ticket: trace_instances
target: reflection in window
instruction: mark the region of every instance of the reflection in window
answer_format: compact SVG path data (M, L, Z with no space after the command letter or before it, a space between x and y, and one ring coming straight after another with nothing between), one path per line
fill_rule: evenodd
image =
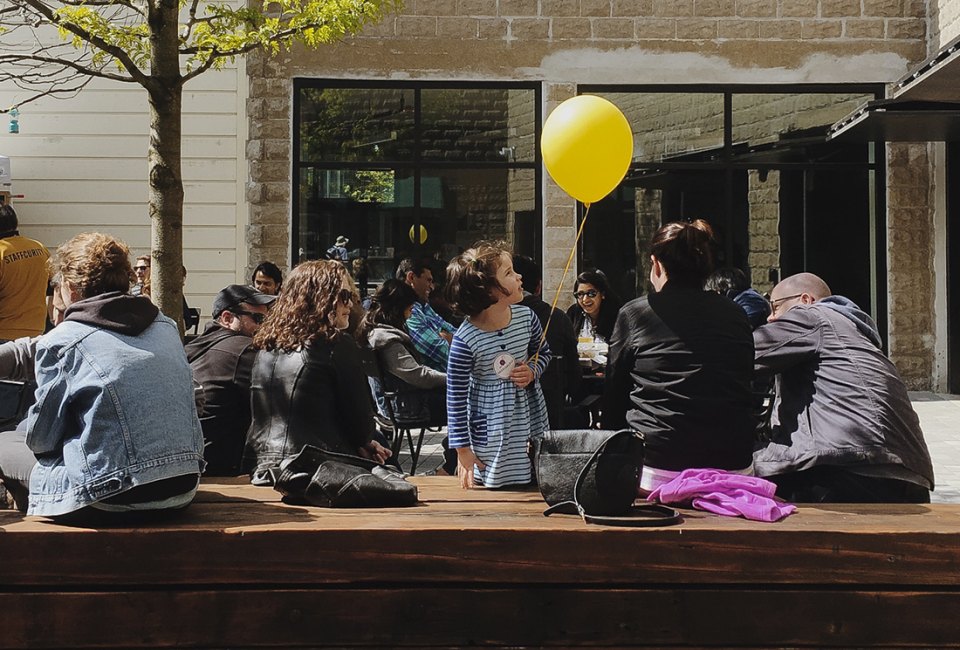
M366 259L373 283L391 276L398 260L407 256L432 257L442 269L450 258L479 239L504 239L518 252L540 258L541 224L539 196L539 164L536 147L539 130L538 91L534 85L508 84L503 86L459 87L436 84L416 84L386 87L323 87L321 82L297 81L297 143L299 178L294 225L294 260L320 256L341 235L349 238L350 257Z
M350 161L409 160L412 155L412 140L414 99L412 90L393 89L319 88L304 88L301 93L299 119L300 161Z
M718 93L597 93L616 105L624 114L634 131L634 160L638 162L654 162L674 159L693 152L716 150L723 145L723 95Z
M753 146L816 134L825 135L825 129L851 112L865 102L873 99L873 95L857 93L765 93L761 94L733 94L732 99L732 139L734 143L746 143Z

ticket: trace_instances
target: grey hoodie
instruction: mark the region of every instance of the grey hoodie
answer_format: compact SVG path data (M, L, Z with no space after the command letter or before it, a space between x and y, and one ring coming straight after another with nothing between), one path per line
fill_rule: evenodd
M933 468L919 423L897 370L880 349L880 339L872 319L848 299L835 295L812 304L793 307L774 321L754 331L756 372L779 374L777 402L774 413L771 440L754 452L754 465L759 476L771 476L805 470L818 465L844 466L854 472L907 481L933 489Z
M417 388L426 389L442 387L446 386L446 374L425 366L417 357L411 338L406 332L385 324L379 324L367 334L369 346L379 354L386 371L408 384Z

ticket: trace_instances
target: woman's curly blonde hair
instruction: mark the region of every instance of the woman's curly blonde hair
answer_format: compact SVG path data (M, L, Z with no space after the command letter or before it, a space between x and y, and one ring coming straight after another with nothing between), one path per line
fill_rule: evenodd
M125 243L106 234L93 232L85 232L77 235L59 247L49 261L48 266L51 277L58 279L58 283L65 281L83 299L114 291L127 292L134 277L133 271L129 258L129 249Z
M349 275L343 264L334 260L306 261L295 267L287 277L278 298L273 304L264 322L254 337L254 345L260 349L290 352L302 349L309 341L317 339L332 340L338 332L330 318L339 303L344 303L343 287Z

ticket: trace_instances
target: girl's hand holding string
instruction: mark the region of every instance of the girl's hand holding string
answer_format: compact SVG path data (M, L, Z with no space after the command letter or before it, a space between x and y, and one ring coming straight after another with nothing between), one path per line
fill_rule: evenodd
M457 471L462 489L469 489L474 487L474 465L481 470L485 469L485 465L476 455L471 448L465 447L456 449L458 458Z
M526 363L521 363L514 368L510 375L510 380L520 389L524 389L534 380L535 376L531 367Z

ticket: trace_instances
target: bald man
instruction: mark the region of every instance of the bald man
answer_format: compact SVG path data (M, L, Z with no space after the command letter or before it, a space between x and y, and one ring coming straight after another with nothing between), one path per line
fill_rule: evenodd
M929 502L929 491L933 489L933 469L918 420L898 372L881 350L881 339L872 318L849 299L833 295L825 282L815 274L803 273L786 278L771 291L768 323L754 331L756 373L777 375L777 393L769 441L753 454L756 472L778 484L777 495L794 502L867 502L916 503Z

